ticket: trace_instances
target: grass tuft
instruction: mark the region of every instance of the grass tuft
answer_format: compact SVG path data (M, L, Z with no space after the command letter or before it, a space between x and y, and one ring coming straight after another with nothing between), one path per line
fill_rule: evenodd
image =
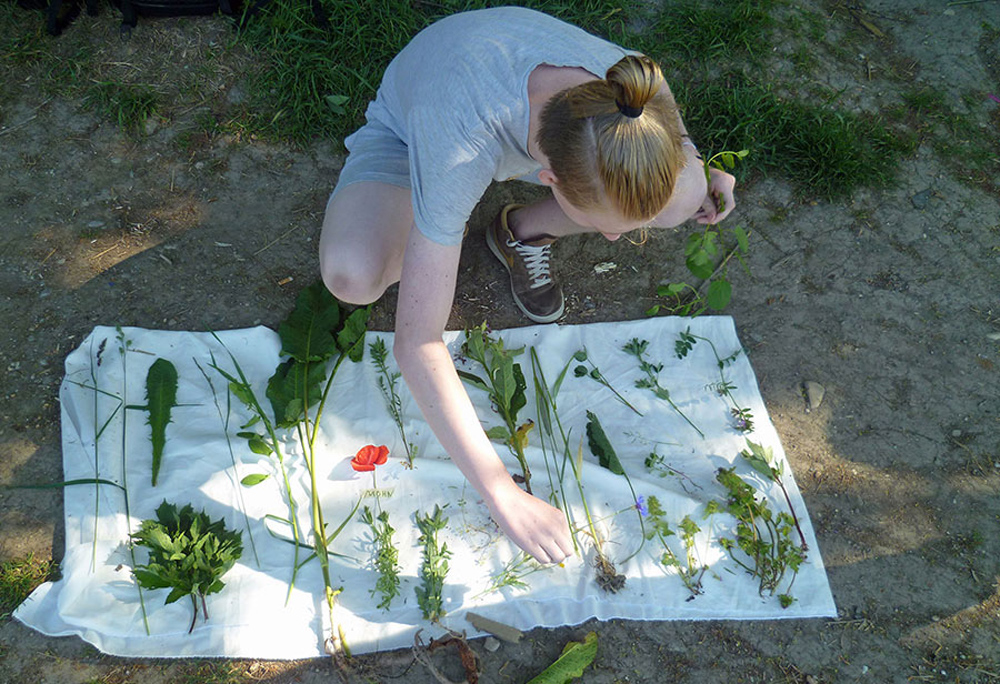
M638 41L636 48L654 55L663 53L669 55L669 60L700 61L753 57L766 52L770 45L769 35L772 24L770 13L774 0L725 0L709 3L698 0L683 0L664 4Z
M784 99L768 88L754 83L745 77L734 77L724 82L719 81L679 88L678 98L685 108L685 119L691 129L697 132L699 145L703 150L748 149L752 152L738 169L744 176L775 172L792 180L799 192L823 199L832 199L845 196L857 188L884 186L893 181L900 157L915 150L915 140L912 136L895 132L878 119L840 111L826 105Z
M37 586L49 579L55 570L55 566L51 560L44 560L36 559L31 553L25 557L0 564L0 621L4 621L11 615L15 608L21 604Z
M84 105L95 109L105 117L115 122L121 131L130 134L138 134L147 120L156 112L158 105L158 96L149 86L140 84L136 85L126 84L113 81L97 81L87 89L84 96Z

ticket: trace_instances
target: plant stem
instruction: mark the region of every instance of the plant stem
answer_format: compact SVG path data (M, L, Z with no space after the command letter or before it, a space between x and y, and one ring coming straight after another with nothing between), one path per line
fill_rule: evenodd
M129 497L127 487L127 448L126 439L128 410L122 410L121 450L122 458L122 484L127 532L130 538L131 532L131 518ZM128 344L125 338L123 330L119 327L118 332L119 349L122 363L122 393L121 398L122 406L127 406L127 360ZM145 631L148 637L150 632L142 587L136 582ZM128 543L131 561L133 569L137 566L134 545L130 539Z

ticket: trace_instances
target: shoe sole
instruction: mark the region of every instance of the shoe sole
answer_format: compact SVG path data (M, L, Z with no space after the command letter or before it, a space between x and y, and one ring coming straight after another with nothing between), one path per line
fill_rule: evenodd
M558 310L546 316L540 316L529 311L521 302L513 288L513 282L511 282L511 292L514 302L524 315L534 322L539 323L550 323L555 321L563 315L566 302L562 302ZM503 266L510 277L510 267L507 261L496 242L494 235L494 229L492 223L488 229L486 235L486 241L490 250Z

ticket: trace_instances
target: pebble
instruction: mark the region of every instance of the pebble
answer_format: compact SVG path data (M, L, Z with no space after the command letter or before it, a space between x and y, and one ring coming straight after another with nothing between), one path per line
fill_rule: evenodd
M802 382L802 391L804 395L806 403L805 413L808 413L820 406L825 396L825 387L816 381L807 380Z
M484 642L484 647L487 651L492 653L497 651L500 647L500 641L496 638L492 636L487 636Z
M911 201L914 207L919 210L926 208L928 204L929 204L933 194L932 190L928 188L915 194L911 197Z
M94 220L87 223L87 228L92 229L96 229L104 227L106 225L104 221Z

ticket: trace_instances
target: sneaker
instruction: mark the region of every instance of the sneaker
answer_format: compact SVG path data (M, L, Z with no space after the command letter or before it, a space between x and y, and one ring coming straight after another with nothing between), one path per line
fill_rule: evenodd
M510 204L504 207L486 232L486 240L491 251L503 264L510 274L511 290L515 303L528 318L537 323L548 323L557 320L564 313L564 298L560 286L552 280L549 264L551 243L543 245L532 245L515 239L509 227L507 219L509 212L523 205Z

